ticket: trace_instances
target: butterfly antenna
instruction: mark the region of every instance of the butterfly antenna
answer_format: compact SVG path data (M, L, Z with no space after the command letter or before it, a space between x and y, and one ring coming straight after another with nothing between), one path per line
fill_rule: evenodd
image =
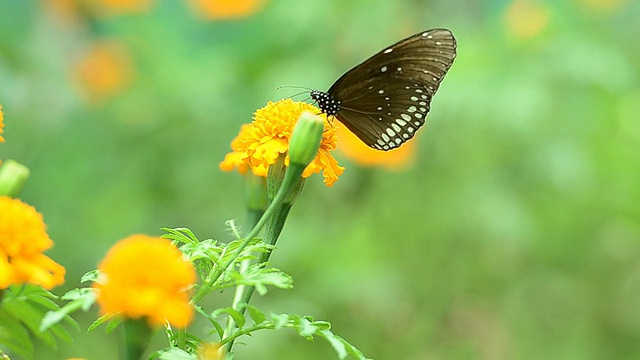
M313 91L314 89L309 88L305 87L290 85L281 85L277 87L276 86L276 91L278 91L283 88L288 87L286 88L302 89L308 91Z

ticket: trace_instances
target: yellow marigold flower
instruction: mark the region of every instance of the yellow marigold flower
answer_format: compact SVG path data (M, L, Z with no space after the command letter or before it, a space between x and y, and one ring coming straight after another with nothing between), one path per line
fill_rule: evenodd
M264 1L262 0L190 0L189 3L194 11L201 16L206 19L236 18L248 16L252 15L260 9Z
M91 101L98 103L107 99L121 91L129 84L132 76L132 68L131 61L125 48L115 42L105 41L100 41L92 46L79 60L75 69L75 78L78 85Z
M97 293L97 301L101 308L101 313L106 314L118 313L125 317L135 319L146 317L150 325L162 325L167 321L176 327L186 327L193 317L193 309L189 304L189 289L195 281L196 277L193 265L184 259L181 252L168 240L141 235L132 235L116 243L109 251L98 267L101 278L93 286Z
M393 170L399 170L407 167L413 164L415 157L417 140L415 138L399 148L389 151L381 151L373 149L366 145L344 126L340 124L337 127L337 135L340 140L339 150L356 164L367 167L380 166Z
M40 285L47 289L51 289L55 286L64 283L65 268L46 256L42 252L52 247L54 242L48 236L42 215L34 208L18 200L5 196L0 196L0 289L5 289L10 285L28 283Z
M253 122L242 126L239 134L231 143L232 152L226 155L225 159L220 163L220 168L225 171L230 171L237 168L240 173L245 173L250 168L255 175L266 176L269 166L273 164L280 155L288 152L290 136L299 117L305 111L320 115L325 122L323 137L316 157L305 169L302 176L306 178L312 174L322 171L324 178L324 183L328 186L332 186L345 169L338 164L331 153L337 146L336 127L327 120L326 114L320 114L319 108L307 103L294 101L290 99L284 99L274 103L270 102L264 107L256 111ZM285 159L285 165L289 164L288 154Z
M0 142L4 142L5 140L2 136L1 134L4 132L3 127L4 126L3 122L3 118L2 105L0 105Z

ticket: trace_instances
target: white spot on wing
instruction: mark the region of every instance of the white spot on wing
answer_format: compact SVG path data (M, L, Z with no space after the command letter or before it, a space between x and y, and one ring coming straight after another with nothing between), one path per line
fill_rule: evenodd
M389 48L385 50L384 53L387 54L392 52L393 50L393 48Z
M402 113L402 114L399 115L404 119L404 120L409 121L413 118L410 115ZM417 115L419 114L414 114Z

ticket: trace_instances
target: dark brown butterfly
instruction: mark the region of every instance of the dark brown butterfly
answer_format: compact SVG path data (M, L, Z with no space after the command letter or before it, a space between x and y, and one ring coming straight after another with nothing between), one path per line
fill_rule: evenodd
M431 100L456 56L456 41L451 31L444 29L433 29L418 33L394 44L371 57L342 75L326 92L314 90L310 92L311 98L315 100L323 113L334 116L367 145L378 150L390 150L398 147L413 137L415 133L425 122Z

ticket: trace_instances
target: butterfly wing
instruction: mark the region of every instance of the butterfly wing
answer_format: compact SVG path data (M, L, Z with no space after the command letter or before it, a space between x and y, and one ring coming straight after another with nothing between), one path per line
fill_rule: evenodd
M380 150L388 150L399 146L413 137L417 129L423 125L430 107L430 102L440 83L456 57L456 42L451 32L445 29L433 29L413 35L381 51L349 71L337 80L326 93L340 102L340 108L336 116L346 127L368 145Z

